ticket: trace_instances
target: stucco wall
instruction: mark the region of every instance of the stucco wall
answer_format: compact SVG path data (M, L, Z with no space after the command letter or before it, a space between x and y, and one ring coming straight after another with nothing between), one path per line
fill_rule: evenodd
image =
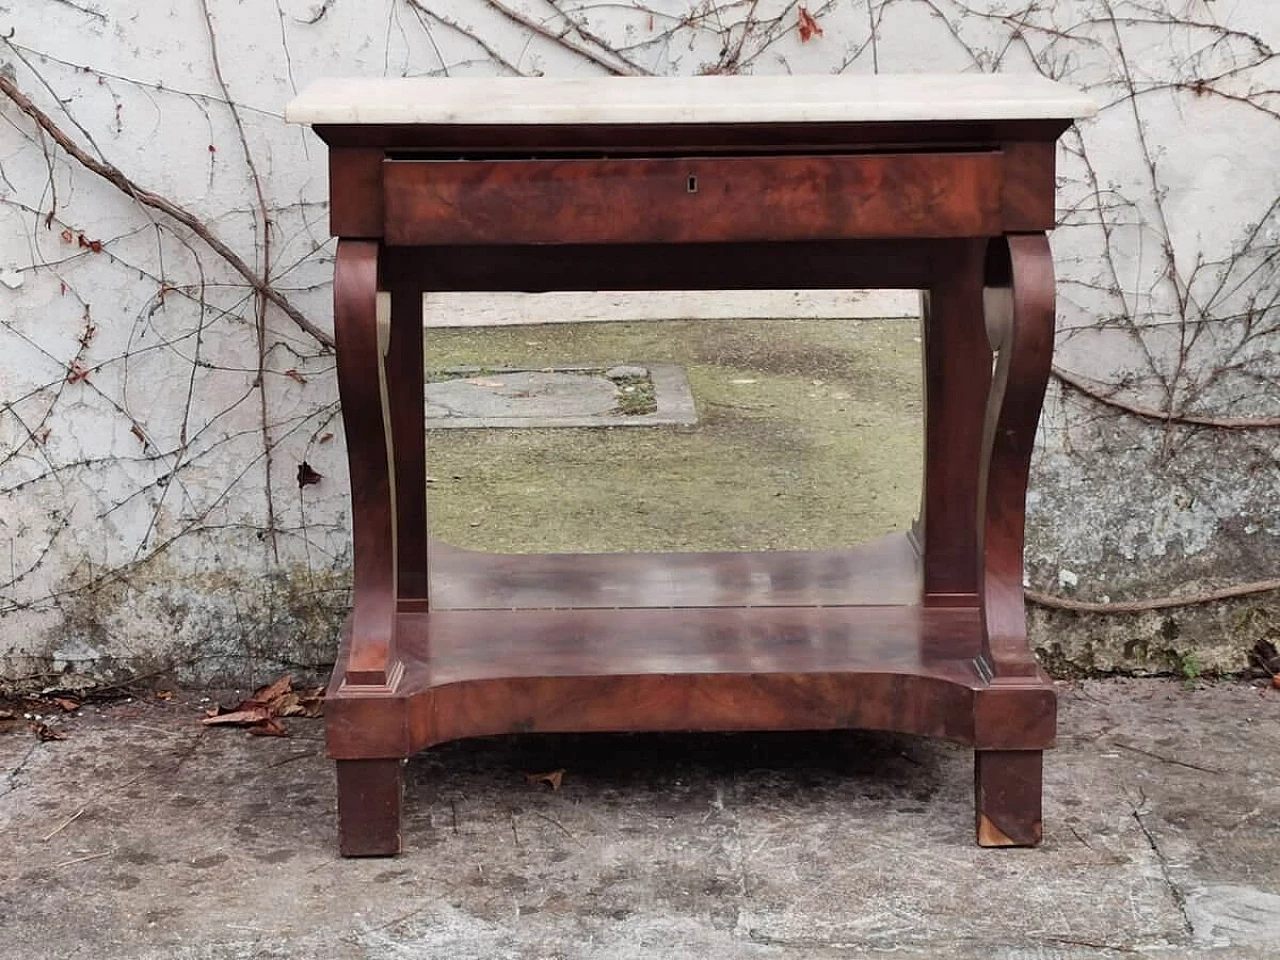
M845 0L810 6L823 32L802 38L796 4L662 2L622 5L481 0L156 0L3 0L0 6L0 59L18 88L94 161L110 164L115 184L85 168L7 97L0 100L0 677L71 667L98 674L174 665L188 679L230 678L279 661L315 664L331 657L332 630L344 606L349 554L345 487L330 482L299 493L292 472L302 458L343 474L332 360L295 318L329 327L329 260L322 147L279 116L294 91L320 75L522 72L526 74L1037 70L1090 89L1103 111L1063 139L1060 156L1058 367L1088 391L1054 380L1042 428L1029 506L1028 583L1042 594L1107 603L1245 584L1275 575L1280 537L1276 373L1280 167L1280 8L1267 0L1056 0ZM1041 611L1032 618L1037 642L1059 667L1169 669L1194 653L1203 667L1240 668L1252 639L1270 634L1274 594L1256 593L1227 605L1107 617ZM219 240L296 311L262 299L208 239ZM186 224L139 201L142 189L191 213Z

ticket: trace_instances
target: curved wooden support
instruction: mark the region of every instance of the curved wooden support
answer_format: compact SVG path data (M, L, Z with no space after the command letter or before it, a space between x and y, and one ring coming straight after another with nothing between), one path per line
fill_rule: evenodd
M397 535L397 582L399 599L416 599L424 608L429 594L426 492L423 299L419 274L402 250L383 249L380 262L381 289L389 291L390 335L385 365L394 458Z
M395 481L377 317L378 243L371 241L339 240L334 275L335 332L338 378L351 479L354 564L351 646L345 677L346 685L394 688L400 672L395 646L396 580Z
M925 406L924 419L925 451L920 514L913 531L922 555L922 601L925 606L976 606L978 593L977 544L978 466L982 445L985 401L989 391L991 371L990 356L983 330L983 262L986 244L982 239L951 242L947 256L938 256L932 282L921 298Z
M997 357L987 408L979 482L979 559L984 658L995 680L1037 677L1039 668L1027 642L1023 584L1024 507L1033 444L1051 366L1055 313L1054 272L1048 240L1043 233L1007 236L993 241L987 249L985 307L988 335Z

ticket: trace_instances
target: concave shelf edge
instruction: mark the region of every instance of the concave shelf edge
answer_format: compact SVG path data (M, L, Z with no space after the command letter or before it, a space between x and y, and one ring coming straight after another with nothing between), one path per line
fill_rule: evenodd
M1040 677L1020 690L994 690L976 667L980 625L976 610L905 607L834 608L458 611L399 615L398 642L406 673L397 690L375 694L340 684L348 648L345 636L326 710L330 757L406 756L443 741L506 733L553 732L805 730L854 728L902 732L1006 749L1037 749L1052 744L1054 707L1052 684Z

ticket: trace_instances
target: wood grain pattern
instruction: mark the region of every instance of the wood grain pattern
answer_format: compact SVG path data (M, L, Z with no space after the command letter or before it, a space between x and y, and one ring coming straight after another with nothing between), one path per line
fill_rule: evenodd
M952 243L949 257L939 259L932 285L922 295L922 328L925 405L924 421L925 455L921 512L916 528L924 546L923 602L928 605L975 605L978 591L977 552L978 463L982 448L985 406L991 375L990 357L983 322L983 266L986 242L978 240Z
M340 853L344 856L392 856L401 852L402 761L398 759L356 759L337 761L338 820Z
M1057 145L1053 139L1015 141L1002 144L1001 152L1004 160L1003 195L1002 203L1003 231L1009 233L1048 231L1055 225L1055 167Z
M394 633L396 601L396 545L394 519L394 485L382 397L381 354L378 341L376 306L378 269L378 243L370 241L340 240L336 256L334 282L334 316L338 374L351 484L353 531L353 645L345 676L348 684L391 685L397 668Z
M1002 165L998 152L799 157L563 160L386 161L383 173L386 242L395 245L519 243L528 244L694 243L735 241L980 236L999 230Z
M1057 733L1057 697L1053 682L1047 675L1041 673L1034 677L1020 680L1005 678L991 679L977 692L973 712L973 744L984 750L1017 750L1031 747L1050 748L1055 745ZM985 661L980 657L974 665L988 678Z
M1053 264L1047 239L1043 234L1012 235L992 242L987 257L987 329L997 356L987 408L980 471L980 583L986 659L995 679L1036 677L1041 670L1027 643L1023 584L1023 556L1026 490L1035 435L1050 371L1053 345L1055 298Z
M365 146L356 148L335 148L330 151L329 162L330 190L330 230L333 236L351 238L378 238L382 236L384 216L382 201L382 162L385 156L382 150Z
M507 732L871 728L942 737L974 746L977 839L981 845L1025 845L1040 841L1042 750L1054 744L1057 696L1027 646L1022 590L1023 516L1029 461L1053 345L1053 272L1044 231L1053 223L1053 142L1069 123L1058 120L1002 123L708 125L675 127L331 126L316 130L334 147L331 193L339 244L334 283L339 379L351 466L355 554L354 608L341 643L326 710L327 749L338 762L341 847L346 855L394 853L400 845L400 758L442 740ZM508 556L465 552L426 539L420 296L426 290L833 289L876 286L925 289L926 475L916 542L901 534L848 550L806 553ZM380 279L393 304L386 407L382 398L375 304Z
M418 679L425 686L501 678L651 674L830 673L868 671L935 676L967 685L983 685L973 660L980 652L978 611L881 605L876 607L651 608L627 611L624 617L609 609L444 611L399 616L415 666L406 677L408 685Z
M396 698L374 697L334 688L326 707L329 752L334 757L403 756L444 740L514 732L658 730L880 729L940 737L985 747L1042 748L1052 744L1052 688L986 702L986 681L976 662L981 650L980 620L977 610L890 606L827 608L736 608L609 610L479 610L400 614L399 633L408 668Z
M459 549L439 541L431 541L431 593L433 609L609 609L697 607L904 605L916 604L920 594L920 560L907 536L895 533L847 550L801 551L577 554L531 555L486 553ZM401 611L421 610L420 605L402 599Z
M426 501L426 435L424 393L423 297L410 263L406 263L391 251L383 250L380 286L390 294L390 334L385 365L394 461L398 598L425 602L428 598L428 539Z
M429 744L465 736L517 732L655 732L859 729L897 731L967 742L972 692L928 676L857 673L733 673L725 674L634 675L623 677L600 675L561 677L547 680L510 678L442 687L416 700L410 714L411 743Z
M975 814L977 843L984 847L1022 847L1039 845L1042 838L1042 775L1043 753L1039 750L1017 750L985 751L975 751Z

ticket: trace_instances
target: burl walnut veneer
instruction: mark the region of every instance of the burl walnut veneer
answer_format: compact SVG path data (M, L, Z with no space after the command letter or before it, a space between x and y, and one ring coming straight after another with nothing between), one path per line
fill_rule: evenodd
M510 732L880 729L947 738L975 748L976 840L984 846L1035 845L1041 838L1041 761L1055 737L1056 693L1027 646L1022 585L1024 498L1035 431L1050 366L1054 327L1054 274L1045 232L1053 227L1055 140L1094 107L1079 92L1036 76L953 76L340 80L318 82L288 107L290 121L311 124L330 149L331 231L339 238L334 283L339 385L349 453L354 529L354 609L344 633L326 705L328 753L337 761L341 853L352 856L399 852L402 759L443 740ZM913 530L845 551L509 556L462 551L427 538L421 294L431 290L522 291L860 287L922 289L926 394L924 494Z

